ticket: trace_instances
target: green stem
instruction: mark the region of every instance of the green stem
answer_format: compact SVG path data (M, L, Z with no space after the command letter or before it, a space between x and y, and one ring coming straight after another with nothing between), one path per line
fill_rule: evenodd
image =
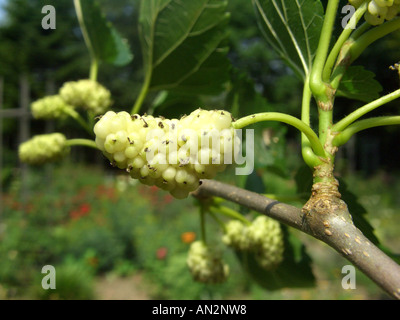
M358 8L352 17L349 21L346 27L342 32L331 51L330 52L325 64L322 75L323 81L329 82L333 67L341 50L343 45L347 40L353 32L351 26L356 25L363 16L367 9L368 3L365 2Z
M236 211L232 209L225 206L212 206L214 205L210 206L209 210L215 213L216 214L222 214L230 218L238 220L242 222L246 225L251 225L251 222L244 217L243 215Z
M309 82L309 76L307 76L305 80L303 90L302 105L301 120L308 126L310 126L310 106L312 94L310 89ZM301 133L302 156L306 164L311 168L315 167L319 164L320 160L314 153L312 149L310 141L304 133Z
M341 132L354 122L364 115L383 105L384 105L400 97L400 89L377 99L361 107L350 114L334 125L332 129L333 132Z
M70 139L66 141L66 145L71 147L72 146L84 146L92 148L98 149L97 145L96 145L95 141L87 139Z
M381 126L396 125L400 125L400 116L385 116L383 117L376 117L358 121L349 126L342 132L337 135L333 140L333 145L338 147L345 144L353 135L360 131L375 127Z
M241 118L237 120L232 124L235 129L240 129L255 123L265 121L277 121L289 124L301 131L307 137L316 156L325 157L325 152L320 142L318 137L314 131L305 123L301 120L297 118L290 115L281 113L273 112L267 112L263 113L259 113L251 115Z
M97 81L98 69L98 63L97 59L92 57L91 61L90 76L90 80L95 81Z
M379 26L373 28L361 36L355 41L352 44L349 52L351 60L349 61L351 62L355 61L362 53L367 47L377 40L387 35L388 34L400 29L400 16L390 21L386 22Z
M371 28L371 25L369 23L365 22L364 22L352 33L351 38L351 39L355 41L357 39L369 29Z
M329 48L339 3L339 0L329 0L325 14L323 26L321 32L318 46L315 58L313 64L310 77L310 85L312 92L317 99L326 103L329 99L327 92L327 84L323 81L322 76L324 67L328 53Z
M65 111L66 115L67 114L79 123L90 135L94 135L93 128L82 118L80 114L73 109L71 108L66 108Z
M323 110L319 109L319 138L322 145L326 144L329 131L332 127L333 123L333 111L331 110Z
M216 221L223 231L224 232L226 232L226 226L224 222L218 217L214 211L214 208L216 207L210 207L209 209L209 213L212 218Z
M337 90L343 77L349 66L352 62L350 58L351 58L350 50L354 42L362 36L362 35L372 26L365 22L356 30L353 33L350 37L342 46L337 59L336 65L330 77L331 81L330 82L330 86L335 90Z
M133 107L131 111L131 114L138 114L147 95L148 94L151 80L151 73L149 70L147 73L140 92L138 98L137 98Z
M200 209L200 216L201 234L201 239L206 245L206 226L205 217L206 211L205 206L201 204Z
M79 0L74 0L74 4L76 13L82 34L86 45L90 55L91 60L90 75L90 79L95 81L97 80L98 66L98 61L96 57L95 52L85 25L84 18L81 5L81 1Z

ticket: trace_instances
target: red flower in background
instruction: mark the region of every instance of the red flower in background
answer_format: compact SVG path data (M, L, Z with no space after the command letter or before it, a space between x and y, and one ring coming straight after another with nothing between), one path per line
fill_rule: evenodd
M89 213L91 210L91 205L87 203L83 203L79 208L79 210L81 213L81 214L85 215Z
M76 220L80 219L80 218L89 214L91 210L91 205L87 203L82 203L77 210L74 210L70 212L70 215L71 219Z
M164 260L166 258L168 251L169 250L165 247L159 247L161 248L157 249L156 254L157 259L162 260Z

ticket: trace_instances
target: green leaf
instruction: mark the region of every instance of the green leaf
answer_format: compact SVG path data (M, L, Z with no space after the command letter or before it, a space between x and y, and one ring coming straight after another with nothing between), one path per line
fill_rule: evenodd
M97 1L87 0L75 0L75 5L77 13L85 39L85 41L88 47L95 59L117 66L122 66L128 64L133 59L133 55L126 40L122 38L118 32L106 18L102 12L100 7Z
M295 73L303 78L309 73L311 66L318 44L323 22L324 10L320 0L252 0L255 7L260 28L266 39L274 49L289 65L295 72Z
M229 16L226 12L227 0L200 0L192 1L170 0L146 0L141 2L139 23L145 70L150 90L177 90L195 94L213 94L221 91L224 84L228 81L230 63L226 56L227 52L222 43L226 36L226 25Z
M350 66L344 75L338 88L337 95L345 97L352 99L359 100L367 103L376 99L380 96L379 94L383 89L379 82L375 78L375 74L372 72L367 70L362 66Z
M261 176L260 175L257 171L253 171L249 176L248 174L245 185L245 189L251 191L262 194L265 193L266 189L266 187Z
M297 189L297 194L305 200L308 200L311 194L311 191L313 183L313 177L311 169L305 164L302 164L297 171L294 177Z
M284 174L286 170L286 141L285 136L288 128L280 122L270 121L272 122L262 122L251 125L246 129L254 129L254 145L255 159L254 166L256 170L268 168L280 173L280 175ZM260 93L256 91L254 82L246 74L234 69L231 76L232 82L231 89L227 97L226 105L233 105L232 113L235 118L239 118L251 114L259 113L263 112L276 111L276 106L269 103ZM246 138L245 131L243 130L244 139Z
M287 230L287 227L282 225L282 229L284 233L285 246L284 259L277 269L272 271L267 271L261 267L255 258L254 254L250 252L236 251L236 255L243 268L258 285L268 290L278 290L284 288L298 288L311 287L315 285L315 278L312 272L311 263L311 259L305 251L304 245L294 236Z
M155 116L163 116L170 119L175 118L179 119L182 115L190 113L193 109L194 110L203 105L203 102L199 96L195 96L186 94L180 92L163 91L159 92L154 101L152 106L153 112L150 113Z

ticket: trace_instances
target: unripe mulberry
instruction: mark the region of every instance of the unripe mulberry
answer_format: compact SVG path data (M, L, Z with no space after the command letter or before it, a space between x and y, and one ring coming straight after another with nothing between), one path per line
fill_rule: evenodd
M218 252L214 251L203 242L201 241L196 241L191 244L188 255L187 260L187 264L194 280L199 282L213 284L225 282L229 274L229 266L223 262L222 258Z
M96 115L104 113L112 104L110 91L97 82L87 79L82 79L84 80L66 82L59 91L59 94L64 101L68 104L73 106L77 108L81 108L85 110L89 111Z
M258 216L248 228L248 233L251 245L251 249L255 252L257 261L259 262L262 267L268 270L273 270L283 261L284 245L283 234L279 222L266 216Z
M40 165L48 162L52 162L60 159L64 157L69 151L69 147L66 146L66 139L64 135L60 133L53 133L51 134L46 134L34 136L33 138L23 143L19 147L19 156L21 161L29 164L36 165Z
M130 115L126 112L117 113L110 111L103 115L94 128L97 146L115 167L127 170L132 177L147 185L155 185L167 191L176 198L185 198L200 185L200 179L212 178L219 172L226 168L226 163L233 163L236 153L239 149L240 141L232 125L232 118L229 112L218 110L209 111L199 109L180 119L168 119L146 115Z
M400 10L400 0L372 0L368 2L367 11L364 16L366 22L374 26L382 24L386 20L391 20L399 14ZM360 1L355 1L358 2Z
M50 95L52 96L47 96L41 99L37 100L31 104L31 108L32 114L35 119L43 119L47 120L52 119L62 118L66 117L66 109L73 107L69 105L58 95Z
M248 228L241 222L237 220L230 220L226 225L226 229L225 233L222 238L222 241L227 245L235 249L240 250L248 250L250 247L250 241L248 233Z

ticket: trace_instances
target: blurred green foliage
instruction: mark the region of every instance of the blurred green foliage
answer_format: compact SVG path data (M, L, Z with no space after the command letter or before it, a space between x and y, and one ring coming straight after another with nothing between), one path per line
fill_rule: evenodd
M182 233L191 232L197 237L199 233L199 220L198 209L194 204L192 199L181 201L174 200L169 194L157 189L135 184L133 178L111 174L105 175L101 168L67 164L56 166L46 181L46 189L43 188L45 168L30 171L28 182L30 192L25 203L21 199L21 191L19 181L15 179L9 192L5 196L4 202L5 208L0 236L0 285L10 298L28 295L29 298L48 299L86 299L95 298L92 277L112 272L120 276L127 276L139 270L144 271L146 278L156 286L151 294L155 297L163 299L179 299L214 298L226 295L243 283L246 278L234 277L226 284L219 286L210 286L193 283L185 258L189 245L182 238ZM41 268L48 264L53 265L57 272L57 290L53 292L41 289ZM241 272L233 256L228 254L233 273ZM217 242L220 235L213 221L209 221L211 234L215 234Z

